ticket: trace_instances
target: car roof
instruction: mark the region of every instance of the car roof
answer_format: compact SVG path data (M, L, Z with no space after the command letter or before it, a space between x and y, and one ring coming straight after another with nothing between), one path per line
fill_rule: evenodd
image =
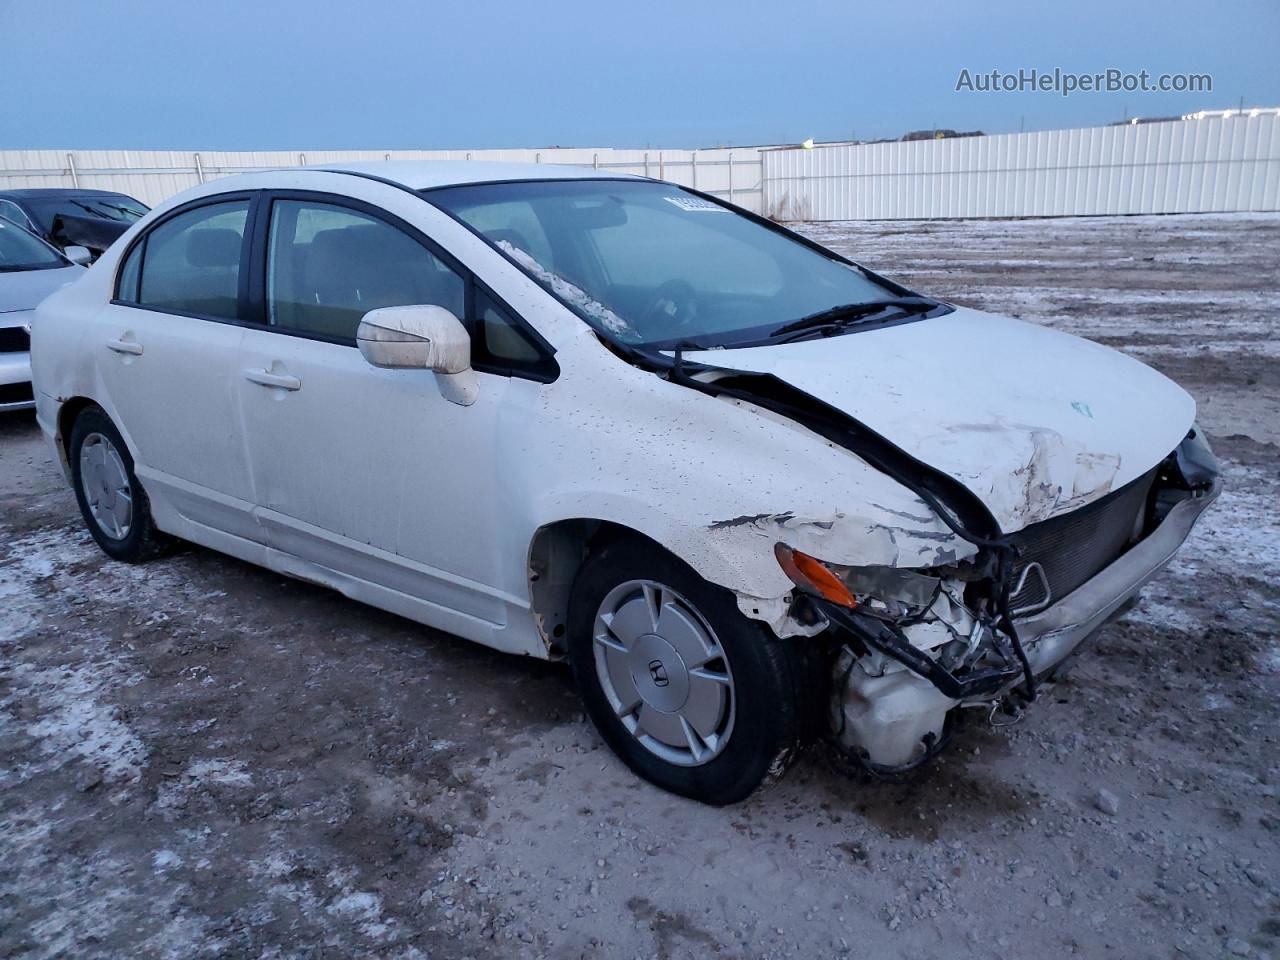
M630 175L603 171L591 167L550 164L457 160L398 160L353 162L316 165L310 168L381 178L415 190L447 186L506 181L596 179L644 179Z
M75 188L23 188L0 191L0 198L14 200L64 197L68 198L81 197L124 197L131 199L128 195L113 191Z

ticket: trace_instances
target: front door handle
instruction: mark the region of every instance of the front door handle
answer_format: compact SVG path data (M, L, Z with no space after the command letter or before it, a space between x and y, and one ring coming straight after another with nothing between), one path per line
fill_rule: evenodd
M107 341L106 345L108 349L121 354L137 356L143 354L143 345L133 340L118 339Z
M244 376L250 381L264 386L279 388L289 391L295 391L300 389L302 384L299 378L290 375L277 373L264 369L248 369L244 371Z

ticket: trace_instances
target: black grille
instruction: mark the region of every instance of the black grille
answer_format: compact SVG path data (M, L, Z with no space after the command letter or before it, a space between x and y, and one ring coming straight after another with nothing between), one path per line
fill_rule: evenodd
M1144 509L1155 474L1154 470L1100 500L1079 509L1030 526L1010 536L1021 552L1015 566L1013 583L1016 588L1026 570L1027 576L1021 587L1011 597L1011 610L1031 613L1051 602L1058 602L1089 580L1121 555L1134 539L1135 525ZM1040 569L1027 569L1034 562Z
M34 399L33 395L32 384L28 382L18 384L0 385L0 405L17 403L30 402Z
M27 352L30 348L30 336L24 327L6 327L0 329L0 352Z

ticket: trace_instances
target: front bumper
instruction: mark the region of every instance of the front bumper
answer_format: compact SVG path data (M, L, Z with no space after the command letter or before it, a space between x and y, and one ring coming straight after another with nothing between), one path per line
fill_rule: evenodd
M845 747L858 751L873 768L900 769L920 762L942 741L947 713L959 704L995 701L1021 682L1022 671L1009 671L1005 677L969 677L960 682L936 667L926 652L901 650L892 668L874 676L862 670L851 657L842 672L846 679L835 707L838 738ZM1215 476L1209 484L1175 503L1150 533L1080 587L1043 611L1014 621L1033 673L1042 677L1132 601L1147 582L1166 566L1187 538L1200 516L1221 492L1221 480ZM818 604L836 631L872 649L880 649L868 631L877 628L849 610L822 602Z
M1207 490L1198 492L1174 505L1157 528L1092 579L1062 600L1038 614L1016 622L1019 635L1023 640L1033 671L1041 676L1066 658L1081 642L1103 625L1167 565L1187 538L1200 516L1221 492L1222 482L1216 477Z
M34 397L31 393L31 379L30 354L26 352L0 352L0 412L27 409L35 407Z

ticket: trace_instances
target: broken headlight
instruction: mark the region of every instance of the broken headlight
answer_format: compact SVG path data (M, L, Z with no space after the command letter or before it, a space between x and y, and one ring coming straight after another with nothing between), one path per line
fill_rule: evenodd
M933 606L942 589L943 579L910 569L881 566L848 566L824 562L780 543L775 546L775 555L784 572L802 591L882 619L897 620L918 617Z
M963 599L964 582L942 569L927 571L881 566L852 567L824 562L779 543L774 551L784 571L803 593L827 601L822 614L854 642L845 663L858 663L865 676L883 676L893 660L934 685L942 694L955 700L989 699L1024 672L1006 638L1000 633L988 611L970 608ZM844 682L848 682L849 670L840 671Z

